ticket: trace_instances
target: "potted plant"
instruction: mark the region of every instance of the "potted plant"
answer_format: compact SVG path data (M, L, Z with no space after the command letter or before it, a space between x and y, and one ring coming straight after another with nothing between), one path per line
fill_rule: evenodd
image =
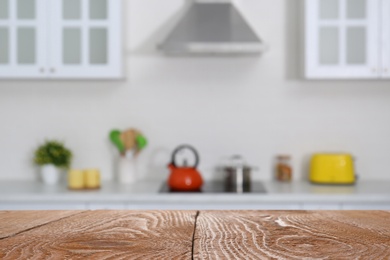
M68 169L70 165L72 157L72 152L65 147L63 143L55 140L48 140L43 144L36 149L34 158L34 162L41 167L40 170L41 177L44 183L51 185L59 183L62 169Z

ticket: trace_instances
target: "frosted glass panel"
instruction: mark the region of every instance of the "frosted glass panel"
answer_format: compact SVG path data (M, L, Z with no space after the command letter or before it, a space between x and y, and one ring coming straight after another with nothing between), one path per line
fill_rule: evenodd
M320 6L319 4L320 11L320 18L323 19L337 19L339 16L339 0L320 0ZM310 0L312 1L314 0Z
M366 16L366 0L348 0L347 3L347 18L352 19L364 19Z
M63 19L68 20L76 20L81 19L81 1L79 0L64 0L62 1L63 9Z
M363 27L350 27L348 28L347 29L347 47L346 45L347 53L347 63L350 64L365 64L366 62L366 29Z
M9 32L8 28L1 28L0 26L0 64L7 64L9 61Z
M35 63L36 55L36 36L35 29L33 28L25 27L21 27L17 29L17 62L20 64L33 64Z
M334 27L323 27L320 29L319 40L319 58L320 56L319 62L324 65L337 64L339 63L339 32L338 28Z
M65 28L63 31L63 63L66 64L80 64L81 62L81 30L77 28Z
M107 10L108 12L107 4L107 0L89 0L89 7L90 19L107 19Z
M35 0L17 0L17 18L20 19L35 19L36 14L35 13L36 9L36 5Z
M9 16L9 5L8 0L0 0L0 19L7 19Z
M89 59L91 64L107 64L107 51L108 53L107 44L108 39L107 36L107 29L103 28L92 28L91 30L90 28L89 43L89 50L90 48Z

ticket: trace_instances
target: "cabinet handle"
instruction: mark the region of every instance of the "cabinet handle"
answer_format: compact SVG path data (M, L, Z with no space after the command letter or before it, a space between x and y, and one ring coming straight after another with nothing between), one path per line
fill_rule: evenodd
M40 71L42 73L46 72L45 71L45 69L44 68L40 68L39 72Z
M50 71L51 73L55 73L56 72L55 68L51 68Z
M383 71L383 72L387 73L388 72L388 68L384 68Z

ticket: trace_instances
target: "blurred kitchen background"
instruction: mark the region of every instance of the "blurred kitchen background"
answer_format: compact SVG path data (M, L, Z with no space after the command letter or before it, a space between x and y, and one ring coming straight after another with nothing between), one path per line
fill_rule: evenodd
M388 169L388 159L390 152L390 86L388 80L376 78L358 79L360 75L309 79L305 77L305 2L298 0L231 0L256 33L269 48L262 55L166 55L156 47L166 38L190 5L190 1L180 0L124 0L122 10L122 30L120 34L123 47L119 52L123 60L123 76L106 79L80 79L68 75L63 79L31 79L15 76L7 79L4 66L0 87L0 181L38 181L37 170L32 161L34 150L46 139L57 139L63 141L73 152L72 168L99 168L103 181L114 180L115 151L108 137L111 129L139 128L148 139L148 145L137 158L137 179L164 181L170 172L167 168L173 149L180 144L187 143L195 146L200 156L199 170L205 180L223 178L215 169L225 157L240 153L251 164L260 169L252 173L252 179L268 181L274 179L275 156L279 154L290 154L294 181L307 180L309 160L312 153L325 152L347 152L355 157L355 168L360 180L377 180L390 181ZM364 1L356 0L355 4L367 7L367 16L371 7ZM0 18L0 30L5 23ZM43 0L35 0L39 7ZM341 0L330 3L348 2Z

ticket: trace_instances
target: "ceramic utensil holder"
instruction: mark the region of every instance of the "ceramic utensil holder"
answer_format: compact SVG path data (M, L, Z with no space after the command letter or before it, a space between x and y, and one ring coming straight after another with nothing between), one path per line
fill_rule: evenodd
M135 182L137 178L136 173L136 160L133 153L126 153L126 155L124 156L120 156L118 162L118 179L119 183L126 184L133 183Z

